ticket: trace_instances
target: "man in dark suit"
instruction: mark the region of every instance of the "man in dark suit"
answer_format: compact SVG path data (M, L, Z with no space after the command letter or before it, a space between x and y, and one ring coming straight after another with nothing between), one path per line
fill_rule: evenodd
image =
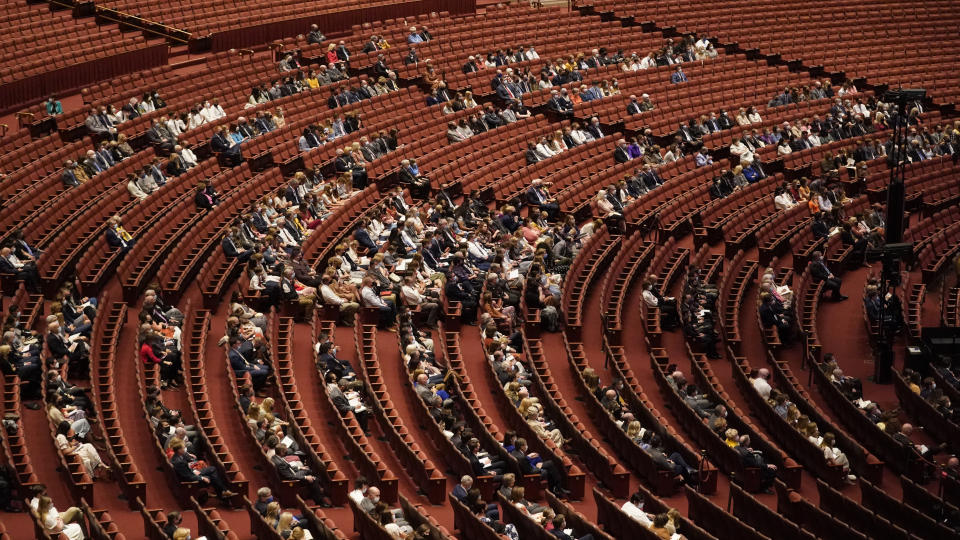
M320 370L326 374L331 372L335 374L338 380L347 376L354 376L355 372L348 361L339 359L336 355L338 349L331 341L327 341L320 344L318 352L317 365Z
M242 263L247 261L254 252L251 250L240 250L233 238L233 230L231 232L225 235L221 243L225 256L229 259L237 259Z
M594 540L594 536L589 533L578 538L573 537L565 532L568 528L563 514L556 514L552 521L553 528L550 530L551 534L559 540Z
M595 139L599 140L604 136L602 132L598 117L593 117L590 124L585 130L592 135Z
M638 177L643 183L647 191L653 190L664 182L650 163L646 163L641 171L637 171Z
M343 152L343 149L337 149L336 154L337 156L334 161L335 170L339 173L350 172L354 189L361 190L367 186L368 178L367 172L363 166L357 163L348 155Z
M456 486L451 493L451 496L462 502L466 499L468 493L473 486L473 478L468 475L464 475L461 479L460 483Z
M619 139L617 142L617 146L614 151L614 158L616 163L625 163L631 159L627 147L627 142L623 139Z
M415 160L403 159L401 163L399 174L399 179L402 184L408 185L412 196L419 199L428 199L430 192L430 181L427 177L420 175L421 172Z
M221 154L231 165L238 165L242 160L240 145L233 142L228 135L226 126L221 126L220 130L213 135L210 145L212 150L217 154Z
M550 100L548 100L547 105L549 109L562 114L572 114L573 110L573 105L568 101L560 97L558 90L552 90Z
M825 289L831 291L831 296L833 300L838 301L846 300L848 297L839 292L843 281L833 275L824 262L822 251L814 251L809 267L811 275L815 283L823 282Z
M813 216L813 221L811 225L811 229L813 237L818 240L827 238L829 235L829 228L823 220L821 214L818 213Z
M80 185L80 183L74 171L77 165L71 160L67 160L64 165L64 168L61 177L63 184L68 187L72 187Z
M174 149L175 139L170 136L168 131L162 126L158 120L154 120L151 128L146 131L146 139L150 145L164 153L168 153Z
M171 446L175 452L170 461L178 478L185 482L199 482L204 485L208 485L213 488L219 498L226 500L237 494L230 491L215 467L209 465L198 469L194 464L197 460L195 455L187 453L185 445L178 440Z
M474 481L472 477L468 475L463 475L460 482L451 493L451 496L462 502L466 503L466 501L468 494L473 487ZM488 503L485 512L486 517L495 520L499 519L499 511L497 503Z
M627 112L629 115L633 115L642 114L643 110L635 95L630 95L630 101L627 106Z
M550 460L542 460L535 465L532 464L530 458L527 454L528 447L526 440L522 438L518 438L515 443L515 448L510 454L517 460L521 475L531 475L535 474L547 479L549 490L559 497L564 497L570 493L562 487L563 479L562 473L554 463Z
M371 257L379 251L378 245L374 242L366 228L369 222L367 219L363 219L353 232L353 238L358 241L359 245L366 250L366 254Z
M758 310L761 322L765 328L776 327L781 341L784 345L789 344L791 336L790 332L792 325L788 317L784 314L784 310L783 306L778 304L773 296L768 293L761 293L761 304Z
M305 467L294 469L291 465L285 458L287 454L287 446L281 443L276 446L275 453L271 460L279 476L284 480L293 480L297 481L308 489L309 495L315 504L327 508L331 507L330 502L323 489L317 477L313 475L311 471Z
M228 354L231 367L238 377L245 373L249 373L255 389L259 389L263 387L270 372L269 367L259 361L255 361L248 358L251 352L245 353L241 351L241 345L244 340L237 336L230 339L231 348Z
M530 205L548 213L550 219L554 219L559 211L559 206L554 198L549 195L541 179L538 178L531 181L531 187L527 190L526 195L527 203Z
M739 444L734 449L740 457L742 463L745 468L756 468L760 469L761 475L761 487L764 493L768 494L772 493L771 486L776 477L777 466L769 464L764 456L761 452L750 447L750 440L749 435L742 435L739 440Z
M467 74L479 71L479 69L474 56L469 56L467 61L462 67L462 73Z
M40 281L37 267L34 261L21 261L15 254L12 248L8 247L3 247L0 251L0 273L5 274L13 274L17 280L22 280L27 288L32 292L39 291L39 285Z
M535 144L532 142L530 142L525 153L525 160L528 165L536 163L542 160L539 155L536 151Z
M310 31L307 36L307 42L310 44L320 44L326 39L324 35L317 25L313 24Z

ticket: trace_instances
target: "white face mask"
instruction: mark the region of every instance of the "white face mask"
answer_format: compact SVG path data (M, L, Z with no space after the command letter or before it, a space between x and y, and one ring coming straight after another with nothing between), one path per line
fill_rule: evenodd
M370 500L375 504L379 503L380 499L379 495L378 497L374 497Z

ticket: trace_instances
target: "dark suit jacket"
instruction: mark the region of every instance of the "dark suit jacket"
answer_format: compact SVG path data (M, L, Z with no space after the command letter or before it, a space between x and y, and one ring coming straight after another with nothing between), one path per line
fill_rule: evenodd
M522 475L539 474L539 470L531 464L527 456L518 450L515 450L510 453L516 460L519 466L519 469Z
M0 273L7 274L18 274L18 268L14 267L12 263L5 258L0 257Z
M70 353L66 344L60 337L49 333L46 336L46 343L53 357L58 358L69 356Z
M353 237L359 242L360 246L370 249L376 250L378 247L374 241L371 238L368 232L364 229L358 229L354 231Z
M70 169L65 169L61 176L64 185L69 186L76 186L80 184L76 177L74 173Z
M776 310L770 305L766 304L762 304L759 308L759 315L764 327L769 328L778 325L778 319L776 315Z
M294 480L299 481L304 480L304 477L310 474L304 469L294 470L288 462L278 455L274 455L271 459L271 463L273 464L281 478L285 480Z
M617 163L624 163L630 160L630 157L626 149L618 147L614 152L614 158Z
M226 151L230 148L229 144L226 140L221 134L217 133L212 137L211 142L211 147L215 153L221 153Z
M810 267L811 277L817 282L827 279L830 275L830 272L826 266L823 262L818 262L814 261L810 263Z
M458 483L451 493L452 496L461 501L465 500L467 496L467 491Z
M198 481L198 477L190 467L190 464L193 460L186 454L180 455L176 454L171 458L171 463L176 474L181 481L192 482Z
M108 228L106 231L106 239L109 246L116 247L124 247L126 243L117 233L113 228Z

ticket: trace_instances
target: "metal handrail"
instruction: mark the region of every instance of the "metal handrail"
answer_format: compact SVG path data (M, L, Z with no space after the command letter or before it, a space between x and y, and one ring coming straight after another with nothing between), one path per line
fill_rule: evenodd
M142 31L158 35L185 44L192 38L192 34L184 30L166 25L158 22L148 20L135 15L109 8L103 8L98 6L96 12L98 16L115 23L127 25ZM124 16L134 20L148 22L152 25L160 27L167 31L160 31L152 28L148 28L140 24L136 24L127 19L123 19ZM175 36L173 32L188 35L184 38Z

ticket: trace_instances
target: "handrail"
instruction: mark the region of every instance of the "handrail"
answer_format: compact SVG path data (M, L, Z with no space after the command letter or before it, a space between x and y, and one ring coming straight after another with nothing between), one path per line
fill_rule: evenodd
M110 8L106 8L97 6L96 11L97 16L116 23L127 25L142 31L162 36L187 45L193 34L185 30L169 26L165 24L147 19L142 18L138 16ZM130 19L140 21L148 22L150 24L164 29L166 31L161 31L138 24L132 23ZM177 37L172 33L186 34L187 38ZM124 19L124 17L129 17L129 19Z

